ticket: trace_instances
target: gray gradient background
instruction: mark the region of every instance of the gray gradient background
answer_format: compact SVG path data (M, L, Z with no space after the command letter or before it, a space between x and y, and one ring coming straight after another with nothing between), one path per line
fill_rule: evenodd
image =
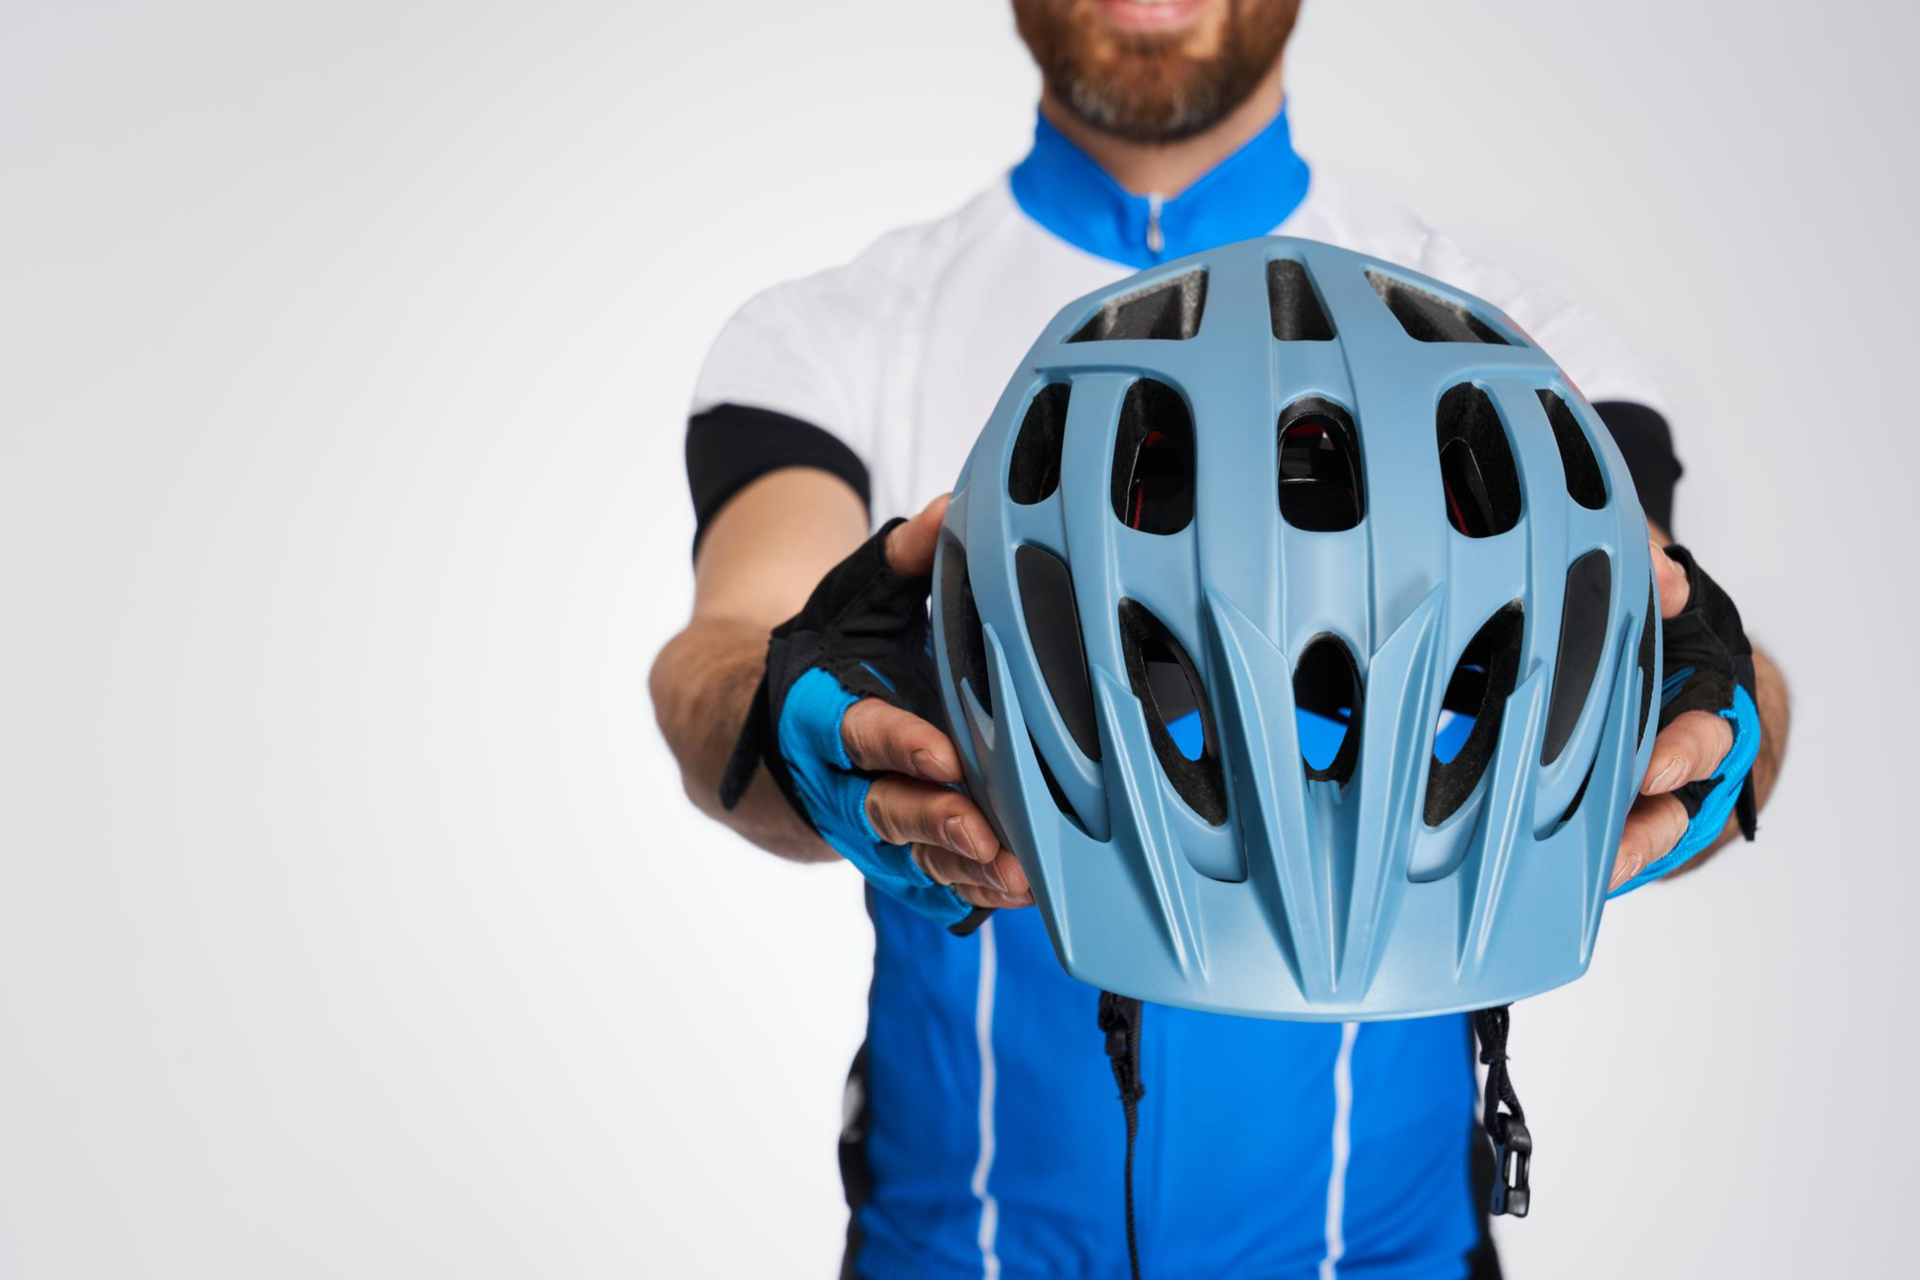
M789 867L747 849L685 808L645 700L643 672L689 599L681 415L704 346L732 308L766 282L842 260L886 227L949 209L1022 152L1035 80L1001 4L0 3L0 1276L49 1277L829 1276L844 1227L833 1157L841 1077L860 1035L870 938L850 869ZM1792 761L1760 844L1618 905L1589 979L1526 1007L1516 1065L1540 1142L1535 1216L1501 1231L1514 1276L1889 1276L1911 1257L1914 1144L1914 520L1913 6L1890 3L1310 3L1290 61L1297 130L1310 159L1407 200L1475 251L1560 287L1618 325L1664 383L1689 467L1677 518L1791 674L1799 702Z

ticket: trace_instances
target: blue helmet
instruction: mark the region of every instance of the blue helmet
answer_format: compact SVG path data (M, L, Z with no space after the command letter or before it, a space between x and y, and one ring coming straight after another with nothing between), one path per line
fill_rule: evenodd
M1590 960L1620 831L1647 763L1661 643L1645 521L1624 462L1603 424L1555 362L1495 306L1389 263L1308 240L1264 237L1157 266L1067 306L1039 337L997 404L956 484L935 567L934 633L942 696L971 792L1026 868L1061 964L1086 983L1157 1003L1254 1016L1346 1020L1422 1015L1505 1004L1579 977Z

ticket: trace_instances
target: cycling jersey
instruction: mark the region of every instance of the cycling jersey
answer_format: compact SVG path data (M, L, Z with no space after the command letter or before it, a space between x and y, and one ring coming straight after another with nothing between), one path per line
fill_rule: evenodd
M762 292L726 324L698 380L686 448L699 528L749 481L781 466L815 466L847 479L876 518L912 512L951 485L980 427L1033 337L1063 304L1145 265L1269 231L1333 242L1439 278L1499 305L1559 360L1620 441L1651 519L1668 527L1676 463L1656 393L1623 345L1591 316L1474 260L1405 211L1312 172L1292 148L1285 114L1177 198L1133 196L1042 119L1031 152L1009 175L950 216L888 235L845 266ZM1128 1271L1121 1212L1124 1127L1095 1014L1097 993L1061 971L1035 910L1000 911L972 937L956 938L887 896L868 895L876 942L867 1039L850 1077L842 1162L852 1211L845 1273L869 1277L1116 1276ZM1496 1273L1472 1168L1479 1154L1471 1038L1462 1016L1343 1026L1260 1021L1152 1007L1145 1014L1136 1188L1142 1271L1156 1277L1451 1277Z

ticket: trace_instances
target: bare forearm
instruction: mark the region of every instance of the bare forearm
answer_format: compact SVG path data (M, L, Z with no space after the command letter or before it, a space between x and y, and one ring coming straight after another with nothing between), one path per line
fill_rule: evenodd
M697 618L662 650L651 671L650 687L659 726L680 765L685 792L699 809L771 853L799 861L827 860L838 856L802 823L763 769L758 771L745 796L733 810L723 810L718 799L719 784L763 670L769 629L745 621Z
M696 561L696 600L691 622L661 652L651 670L650 687L659 726L680 766L685 793L699 809L766 850L797 861L825 861L838 857L795 813L763 767L757 770L749 789L732 811L721 808L717 790L764 669L771 627L798 611L821 576L865 537L866 515L861 499L844 480L820 471L792 467L760 477L729 501L706 530Z

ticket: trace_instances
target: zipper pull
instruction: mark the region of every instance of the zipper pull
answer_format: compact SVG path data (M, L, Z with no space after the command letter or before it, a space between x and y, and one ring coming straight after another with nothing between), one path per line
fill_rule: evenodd
M1163 197L1156 193L1151 193L1147 196L1148 206L1148 219L1146 235L1146 246L1151 253L1157 256L1164 251L1164 241L1161 225L1161 214L1163 206Z

